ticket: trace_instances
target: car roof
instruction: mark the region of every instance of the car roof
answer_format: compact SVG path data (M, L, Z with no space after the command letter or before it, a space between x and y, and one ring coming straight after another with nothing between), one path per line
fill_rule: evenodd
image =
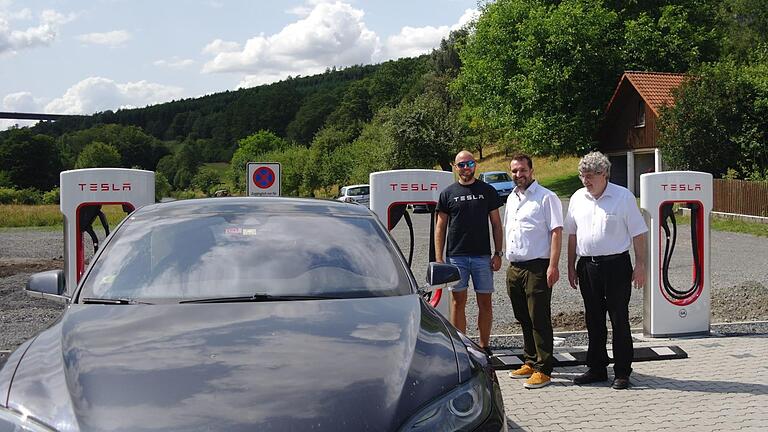
M361 216L372 216L371 212L363 206L348 204L333 200L279 197L219 197L212 198L181 200L170 202L152 204L141 208L132 215L138 218L147 217L157 218L193 216L197 214L212 213L234 213L251 212L265 214L294 214L298 213L313 214L319 214L329 216L354 215Z
M347 185L343 187L349 189L347 188L365 187L370 187L369 184L357 184L353 185Z
M486 175L490 174L508 174L504 171L488 171L488 172L481 173Z

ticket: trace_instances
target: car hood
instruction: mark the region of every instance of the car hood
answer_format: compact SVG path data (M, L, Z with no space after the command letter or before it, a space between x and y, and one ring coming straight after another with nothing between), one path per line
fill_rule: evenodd
M38 336L19 363L8 398L7 406L32 415L61 430L137 431L142 430L393 430L422 405L469 378L469 365L463 345L458 348L455 331L416 295L380 298L256 303L163 305L71 305L60 322Z
M506 181L502 182L490 183L497 191L500 190L509 190L514 188L515 186L513 182L511 181Z

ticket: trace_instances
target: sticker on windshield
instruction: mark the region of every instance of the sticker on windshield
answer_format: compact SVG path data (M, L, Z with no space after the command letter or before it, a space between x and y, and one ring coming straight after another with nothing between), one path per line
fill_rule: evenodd
M225 231L226 234L242 234L243 229L235 227L229 227L231 228L226 228Z

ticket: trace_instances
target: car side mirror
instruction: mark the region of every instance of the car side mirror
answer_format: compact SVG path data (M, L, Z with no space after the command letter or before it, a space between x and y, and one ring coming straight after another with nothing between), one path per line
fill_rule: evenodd
M429 286L442 285L451 282L458 281L460 277L459 269L455 265L442 263L430 262L426 274L426 281Z
M69 302L69 297L65 296L66 286L63 270L52 270L33 274L28 280L26 286L25 291L30 297L43 298L63 303Z

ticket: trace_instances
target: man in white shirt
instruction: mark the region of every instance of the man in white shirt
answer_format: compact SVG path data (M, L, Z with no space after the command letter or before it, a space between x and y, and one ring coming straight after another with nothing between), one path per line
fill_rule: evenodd
M572 288L580 287L585 306L585 317L589 340L587 356L588 371L573 380L578 385L607 380L607 367L609 360L606 347L607 333L605 318L607 311L611 320L613 336L614 380L612 385L614 389L628 389L633 357L633 345L630 331L628 307L631 295L631 284L640 289L645 284L646 238L647 227L640 213L634 195L625 188L608 182L610 171L610 162L606 156L598 152L592 152L583 157L579 164L579 175L585 187L578 190L571 198L565 222L565 230L568 235L568 279ZM630 245L634 246L636 264L633 270L629 252ZM576 265L577 254L580 258Z
M523 385L527 388L539 388L550 384L552 371L553 335L551 320L551 302L552 288L559 278L558 264L561 250L563 218L562 205L556 194L538 184L533 177L533 162L529 156L522 154L513 157L510 163L511 174L516 187L507 198L505 220L506 257L510 263L507 273L507 289L515 316L523 331L525 364L508 375L513 378L528 378Z

